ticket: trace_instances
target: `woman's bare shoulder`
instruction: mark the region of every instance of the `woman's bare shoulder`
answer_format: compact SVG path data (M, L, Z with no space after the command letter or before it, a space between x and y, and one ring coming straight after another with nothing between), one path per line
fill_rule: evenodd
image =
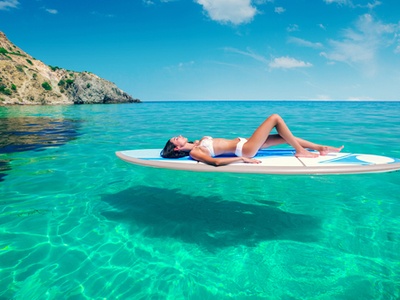
M197 147L193 147L193 149L189 152L190 156L195 159L198 160L206 158L211 158L210 154L209 153L205 148L200 146L195 146Z
M208 151L203 147L199 145L194 147L193 148L190 152L190 154L208 154Z

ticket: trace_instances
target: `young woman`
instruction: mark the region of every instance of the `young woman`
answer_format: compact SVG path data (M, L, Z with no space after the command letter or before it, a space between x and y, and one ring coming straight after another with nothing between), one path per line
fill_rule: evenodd
M292 146L296 150L295 157L317 157L320 155L325 155L330 152L338 152L342 150L343 146L337 148L329 146L325 146L317 144L295 137L283 120L278 114L273 114L266 119L254 132L250 138L236 138L231 140L220 138L214 138L206 136L200 140L192 143L186 138L180 135L169 139L160 154L165 158L177 158L190 155L195 160L208 164L216 166L221 166L236 162L255 163L260 163L260 161L253 158L259 149L286 143ZM237 157L217 157L223 154L235 154ZM306 148L317 150L319 154L307 151ZM273 128L276 128L278 134L269 134Z

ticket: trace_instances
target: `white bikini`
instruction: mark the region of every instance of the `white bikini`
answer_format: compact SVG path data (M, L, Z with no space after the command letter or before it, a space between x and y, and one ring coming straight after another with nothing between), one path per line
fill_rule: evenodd
M207 149L212 157L216 156L215 155L213 145L213 138L209 136L204 136L199 145Z
M213 144L213 138L209 136L204 136L199 145L200 146L206 148L209 152L212 157L216 156L215 155ZM247 139L239 137L239 141L236 146L235 155L239 157L243 156L242 152L243 146L247 141Z
M239 141L236 146L235 155L239 157L243 156L242 149L243 151L243 146L247 141L247 139L239 137Z

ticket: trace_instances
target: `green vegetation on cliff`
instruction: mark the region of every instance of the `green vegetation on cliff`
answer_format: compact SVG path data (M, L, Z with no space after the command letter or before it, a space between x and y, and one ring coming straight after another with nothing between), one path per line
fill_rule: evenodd
M141 102L121 90L113 83L88 72L77 72L55 66L50 66L45 64L41 61L34 58L11 43L4 34L0 30L0 106L7 105L34 105L63 104L128 103Z
M0 93L4 94L5 95L11 95L12 93L13 92L9 89L7 89L7 88L4 84L0 84Z
M48 91L52 90L52 89L51 85L47 82L43 82L42 85L43 88Z

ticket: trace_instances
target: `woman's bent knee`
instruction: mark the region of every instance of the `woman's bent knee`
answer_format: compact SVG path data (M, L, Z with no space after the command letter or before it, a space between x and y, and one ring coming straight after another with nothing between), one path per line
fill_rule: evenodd
M269 119L270 119L277 123L281 121L282 120L283 120L281 116L278 114L274 114L270 115Z

